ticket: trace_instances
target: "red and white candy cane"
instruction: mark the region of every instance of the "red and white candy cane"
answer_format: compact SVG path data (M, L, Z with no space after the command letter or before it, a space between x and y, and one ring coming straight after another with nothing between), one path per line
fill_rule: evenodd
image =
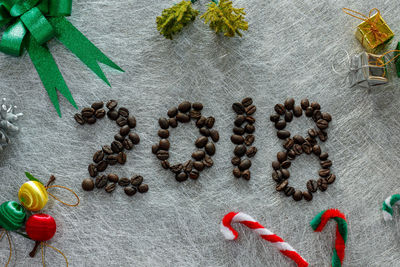
M222 220L221 227L221 231L225 238L229 240L234 240L238 238L238 232L232 228L231 223L240 223L246 226L251 229L256 233L263 239L269 242L284 255L288 257L294 261L299 267L306 267L309 265L292 247L281 238L270 231L263 226L255 220L250 216L244 213L240 212L231 212L226 214Z

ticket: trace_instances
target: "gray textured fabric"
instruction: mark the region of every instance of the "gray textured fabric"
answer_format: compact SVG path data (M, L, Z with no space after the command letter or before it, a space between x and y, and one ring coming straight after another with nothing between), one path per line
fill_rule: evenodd
M61 97L62 119L58 118L28 56L17 58L0 55L0 84L1 96L15 101L25 115L19 123L22 129L16 140L0 157L1 201L16 200L19 187L25 180L24 171L29 171L45 181L52 173L57 176L57 184L68 186L79 193L82 203L78 208L69 208L51 199L44 210L56 219L59 229L50 244L62 250L68 257L71 266L294 266L294 264L249 230L237 225L241 237L236 241L225 241L219 231L220 219L231 210L248 213L292 245L313 266L330 266L336 224L332 221L322 233L314 233L309 225L310 220L323 209L338 208L345 213L349 221L349 235L344 266L399 266L400 252L400 218L397 210L392 222L384 223L380 209L382 201L388 196L399 191L399 114L400 96L399 79L393 76L388 86L371 90L356 88L348 89L343 77L333 72L331 66L337 52L344 48L352 55L363 50L353 35L359 21L341 12L340 7L348 7L366 13L373 7L380 8L384 18L396 34L400 32L399 2L395 1L292 1L234 0L234 6L246 8L249 29L242 38L228 39L214 34L198 19L172 41L166 40L156 32L155 19L163 9L171 6L173 1L138 1L75 0L70 21L125 70L123 74L104 68L113 88L109 88L58 42L52 41L49 46L80 108L99 100L116 99L136 116L141 143L128 154L128 164L107 169L123 176L141 173L151 188L147 194L127 197L120 186L111 196L100 190L85 193L81 189L81 179L88 177L87 168L93 153L102 145L111 142L118 128L107 118L92 126L79 126L73 119L74 109ZM337 180L326 192L314 194L314 201L297 203L275 191L275 185L271 178L271 163L282 146L269 119L275 104L283 102L290 95L298 101L305 97L320 103L323 110L331 113L334 119L329 130L329 140L321 146L330 153ZM177 183L171 173L162 169L158 161L150 151L151 145L157 141L157 119L182 100L199 101L205 104L204 115L214 115L221 137L214 160L216 165L202 173L199 180ZM233 178L230 160L234 147L229 140L234 117L230 104L251 95L257 104L256 145L259 149L251 167L252 177L249 182ZM188 159L194 148L193 142L198 134L192 124L172 130L172 161ZM319 165L316 158L303 155L292 164L290 183L304 190L307 179L316 178ZM41 266L40 254L33 259L27 256L34 244L13 233L13 266ZM294 133L305 135L312 122L304 117L293 121L288 128ZM48 248L45 259L49 266L62 266L63 258ZM0 242L0 265L6 261L8 251L5 239ZM194 5L204 13L206 0ZM57 190L58 195L68 198L68 194Z

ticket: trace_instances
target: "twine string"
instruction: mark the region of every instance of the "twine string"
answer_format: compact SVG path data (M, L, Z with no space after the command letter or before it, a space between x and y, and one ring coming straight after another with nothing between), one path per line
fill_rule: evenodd
M46 189L55 188L61 188L71 192L76 198L77 199L77 203L73 204L70 204L63 201L57 197L52 194L53 193L48 192L48 194L54 198L56 200L67 206L74 207L78 206L80 202L80 199L78 195L71 189L63 186L57 185L53 185L51 186L47 186Z
M5 267L7 267L9 264L11 260L12 256L12 246L10 237L8 233L4 228L0 235L0 241L4 235L4 233L7 237L7 238L9 245L9 255L7 263L6 262Z
M42 259L43 267L45 267L44 254L44 246L46 246L53 249L54 250L63 256L66 263L66 266L68 267L68 262L67 258L63 252L62 252L58 249L54 247L49 245L45 242L41 242L41 249Z

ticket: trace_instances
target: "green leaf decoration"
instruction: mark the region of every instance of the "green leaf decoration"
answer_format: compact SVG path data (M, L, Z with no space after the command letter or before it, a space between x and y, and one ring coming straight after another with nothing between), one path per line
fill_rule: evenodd
M209 24L210 28L214 30L217 33L222 32L225 36L232 37L236 35L243 36L239 30L248 30L248 22L244 20L244 14L245 16L244 8L234 8L231 1L227 0L221 0L218 5L214 0L211 4L210 2L208 9L200 18L204 19L205 24Z
M187 1L183 0L183 1L177 4L170 8L163 10L161 16L157 17L156 20L157 26L157 30L166 38L172 40L172 36L182 30L182 28L192 21L194 21L196 17L199 13L199 11L192 8L192 4L191 1Z
M25 172L26 177L31 181L35 181L40 183L43 184L41 181L36 178L31 174L29 172Z
M26 234L16 231L14 231L15 233L20 235L26 238L31 240L31 238Z

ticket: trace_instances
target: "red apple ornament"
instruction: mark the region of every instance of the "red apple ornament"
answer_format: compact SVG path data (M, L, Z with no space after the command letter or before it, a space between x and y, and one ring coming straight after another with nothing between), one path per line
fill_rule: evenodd
M25 226L27 235L33 240L35 241L42 242L50 240L54 235L56 231L56 223L53 217L49 215L45 214L35 214L31 216L30 216L27 221Z

